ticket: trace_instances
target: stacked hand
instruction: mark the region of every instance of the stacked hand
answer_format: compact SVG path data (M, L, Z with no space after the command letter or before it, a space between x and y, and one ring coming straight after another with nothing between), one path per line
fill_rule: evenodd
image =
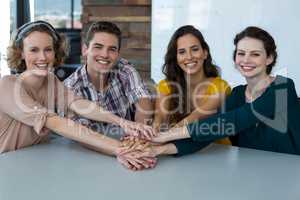
M120 125L123 129L125 131L125 135L133 137L141 138L142 139L151 140L151 138L156 136L157 134L156 132L151 126L140 123L130 121L126 120L123 120Z
M121 146L119 149L117 156L118 161L122 163L126 167L133 170L139 170L147 168L152 168L156 166L157 160L156 156L163 154L174 154L178 151L174 145L163 144L166 142L178 139L181 139L189 137L189 135L186 127L176 128L170 129L169 131L157 133L152 127L146 125L133 122L126 124L128 126L124 128L126 133Z
M139 170L151 168L154 168L157 162L157 153L155 150L156 145L149 142L149 141L140 138L134 137L136 138L130 137L125 137L122 142L122 146L119 149L117 157L118 161L123 165L129 169L134 170Z

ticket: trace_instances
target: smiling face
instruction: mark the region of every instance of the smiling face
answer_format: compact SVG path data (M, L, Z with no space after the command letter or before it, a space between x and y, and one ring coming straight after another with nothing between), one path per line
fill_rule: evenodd
M90 76L92 76L100 73L103 74L108 72L111 70L118 60L119 56L119 51L118 40L117 36L114 35L109 33L103 32L99 32L94 34L94 36L91 41L90 41L88 46L84 45L83 50L83 55L86 56L87 62L87 69Z
M235 63L238 69L242 75L246 78L251 78L265 76L267 75L267 65L271 64L273 60L273 57L271 56L268 57L262 41L253 38L247 37L246 37L242 39L237 43L235 59Z
M47 76L48 74L49 69L53 68L53 65L55 61L55 54L53 44L53 40L51 36L47 33L43 32L35 31L31 33L23 40L22 60L23 58L25 61L26 66L26 70L31 70L35 76Z
M185 73L189 75L193 75L203 71L203 65L204 61L207 57L207 51L203 49L200 43L200 42L194 35L190 34L186 34L178 38L177 43L177 62L180 67Z

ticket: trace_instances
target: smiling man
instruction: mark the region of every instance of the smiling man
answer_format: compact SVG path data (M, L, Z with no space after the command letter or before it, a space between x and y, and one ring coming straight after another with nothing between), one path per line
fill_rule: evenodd
M120 57L121 39L121 31L116 25L110 22L94 22L89 28L85 36L82 51L83 56L85 59L85 65L78 69L69 77L64 81L65 85L75 91L75 93L95 102L107 110L125 119L143 123L147 123L152 116L152 109L151 94L135 69L128 61ZM122 133L118 128L110 124L101 123L82 118L76 117L76 120L94 130L100 132L113 136L120 137ZM88 108L86 108L88 113Z

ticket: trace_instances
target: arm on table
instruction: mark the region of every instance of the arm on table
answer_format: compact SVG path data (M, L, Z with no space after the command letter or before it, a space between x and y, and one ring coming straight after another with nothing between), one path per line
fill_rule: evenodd
M230 135L235 134L252 126L261 121L261 117L258 116L263 116L266 118L273 118L276 111L277 117L284 117L280 115L284 112L284 111L280 103L278 103L281 99L288 98L290 102L290 100L295 98L295 93L293 85L291 81L280 83L267 89L264 94L251 103L247 103L228 112L222 113L206 119L201 121L198 121L188 125L186 129L182 128L181 130L174 131L170 131L170 134L162 135L155 140L164 142L185 137L192 137L196 141L213 141ZM233 125L234 129L230 131L230 133L225 132L221 134L215 134L214 130L207 131L203 131L203 124L205 124L205 127L209 127L214 124L218 123L220 121L225 125ZM286 91L286 93L282 93L279 91ZM277 96L279 95L285 95L283 96Z
M120 145L121 145L120 142L114 139L110 138L106 136L93 131L69 119L60 117L56 115L47 118L45 125L46 127L55 132L58 134L71 139L79 142L88 146L94 150L110 155L117 155L117 150Z
M83 99L79 99L71 103L70 106L71 110L82 116L92 120L105 122L114 124L118 125L124 129L127 134L134 135L139 135L142 133L153 135L153 131L151 127L140 123L134 122L121 118L114 114L106 110L99 106L95 103L91 101Z

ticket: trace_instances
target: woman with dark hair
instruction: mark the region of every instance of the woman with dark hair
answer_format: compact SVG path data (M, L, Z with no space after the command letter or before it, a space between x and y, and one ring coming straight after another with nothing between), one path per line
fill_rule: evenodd
M3 94L0 103L0 153L12 151L29 146L40 143L46 140L50 129L58 134L77 141L90 148L103 153L117 156L120 162L128 167L133 166L137 168L148 167L155 165L155 158L135 159L119 155L118 151L123 144L119 141L102 135L70 120L70 117L75 113L97 121L102 121L119 125L132 134L143 132L151 132L152 128L133 122L128 121L106 111L95 103L76 95L62 84L54 75L53 69L61 64L66 54L66 47L64 38L48 23L44 21L34 21L26 24L19 28L16 33L12 38L10 46L8 48L8 64L11 69L15 69L19 74L6 76L0 79L0 92Z
M161 133L158 137L152 139L156 142L165 142L178 139L189 138L195 141L204 142L211 142L221 138L230 136L232 142L237 146L277 152L296 154L300 155L300 124L297 119L300 114L300 108L294 84L291 79L281 76L274 77L270 74L277 58L277 54L275 42L271 35L263 29L256 27L248 27L235 36L234 42L235 48L233 57L235 64L241 75L245 77L247 84L238 86L234 88L230 96L226 99L225 106L225 112L213 116L206 119L189 124L182 128L175 128L165 133ZM219 123L219 127L214 125Z
M200 31L191 25L187 25L181 27L175 31L168 45L163 69L166 79L159 82L157 90L156 111L153 126L156 130L160 130L167 129L174 126L179 127L183 126L194 121L201 120L217 112L217 109L221 104L225 98L230 92L230 88L226 81L222 80L219 76L217 66L213 64L209 46ZM165 145L164 146L165 149L159 152L168 152L168 154L173 154L182 155L195 152L203 147L203 143L198 143L191 140L183 140ZM229 139L223 139L218 142L225 144L230 144Z

